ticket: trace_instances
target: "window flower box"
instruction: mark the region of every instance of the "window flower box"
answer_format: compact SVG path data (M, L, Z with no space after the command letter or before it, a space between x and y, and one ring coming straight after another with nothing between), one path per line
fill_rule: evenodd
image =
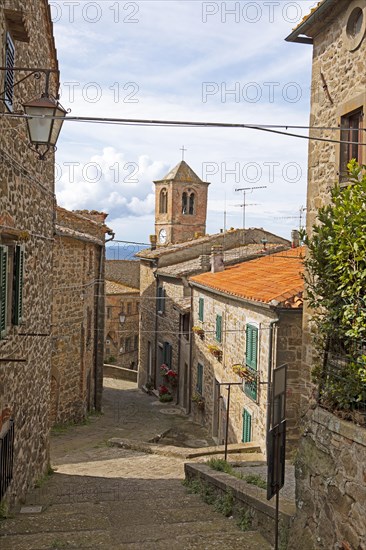
M219 361L223 360L222 359L223 352L222 351L218 346L214 345L209 345L208 348L209 353L210 353Z
M203 328L199 326L193 326L192 328L192 332L198 335L201 340L205 339L204 338L205 333Z

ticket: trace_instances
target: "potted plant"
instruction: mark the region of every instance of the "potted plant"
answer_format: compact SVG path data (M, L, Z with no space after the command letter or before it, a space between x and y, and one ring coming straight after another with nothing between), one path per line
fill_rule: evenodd
M173 388L177 386L178 380L178 373L165 364L162 364L160 368L161 374L163 377L165 381L165 383Z
M236 364L232 366L232 368L233 372L239 376L241 378L248 382L254 382L257 376L256 372L253 371L246 366L241 364Z
M160 385L159 388L159 401L162 402L169 402L173 400L173 397L168 387L164 385Z
M191 399L193 403L197 406L198 410L199 410L203 411L205 407L205 398L197 391L195 391Z
M218 361L221 361L223 352L222 351L218 346L210 344L208 347L208 351L215 357L216 357Z
M198 335L201 340L205 339L204 338L205 333L203 328L199 326L193 326L192 328L192 332Z

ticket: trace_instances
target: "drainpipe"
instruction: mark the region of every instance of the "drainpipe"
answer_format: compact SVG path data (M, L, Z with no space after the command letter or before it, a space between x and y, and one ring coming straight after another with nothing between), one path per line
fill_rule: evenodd
M99 261L98 280L96 287L95 303L96 321L95 319L96 335L94 343L95 348L94 367L94 406L96 411L101 411L102 405L103 379L104 353L104 334L105 312L105 257L105 243L106 243L114 239L115 235L114 231L108 231L109 239L106 239L100 247Z
M276 325L280 320L277 318L270 322L269 327L269 352L268 365L267 378L268 382L267 389L267 407L266 430L267 435L270 428L271 408L272 402L271 404L272 374L273 367L274 339L274 332L277 328ZM267 450L267 457L268 455L268 448Z

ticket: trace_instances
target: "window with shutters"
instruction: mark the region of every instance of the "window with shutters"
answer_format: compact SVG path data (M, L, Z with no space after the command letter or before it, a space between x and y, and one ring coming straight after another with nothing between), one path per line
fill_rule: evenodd
M203 322L204 320L204 298L200 297L199 300L199 308L198 315L199 321Z
M197 366L197 383L196 388L197 392L201 394L202 396L203 390L203 365L200 363L198 363Z
M0 339L6 336L8 328L10 324L17 326L22 323L23 311L23 291L24 269L24 247L19 245L8 245L10 246L0 245Z
M251 424L252 418L250 413L244 408L243 411L243 422L242 443L246 443L251 441Z
M0 338L4 338L6 336L8 320L7 318L8 304L8 247L4 246L0 246Z
M6 69L5 74L4 97L4 101L9 111L13 110L14 84L14 71L12 70L15 66L15 49L13 41L9 32L7 32L6 35L5 58L5 65Z
M216 334L215 332L216 341L220 343L222 342L222 316L220 315L216 315Z
M165 290L163 287L159 286L158 288L157 297L157 309L158 313L164 313L165 311Z
M248 324L246 327L246 355L245 362L246 366L255 371L257 371L258 340L258 328L252 325ZM249 382L245 381L244 391L247 396L256 401L257 399L257 380Z

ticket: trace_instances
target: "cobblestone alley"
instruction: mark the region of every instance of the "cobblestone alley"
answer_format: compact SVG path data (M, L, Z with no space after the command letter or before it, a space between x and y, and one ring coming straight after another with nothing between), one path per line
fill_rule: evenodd
M218 514L195 494L188 494L182 484L184 459L177 456L168 456L169 448L162 445L162 454L150 454L142 443L156 440L169 429L174 445L200 447L213 444L200 427L191 422L172 405L165 405L139 391L134 383L105 379L104 414L99 417L92 417L86 425L71 427L65 430L54 430L51 446L52 465L56 472L46 479L39 480L38 486L28 495L27 502L7 519L0 522L0 546L2 550L80 549L127 550L151 550L164 549L191 550L219 548L225 550L265 550L271 547L257 532L241 532L233 520ZM112 438L133 440L135 450L114 447L107 443ZM163 443L170 443L168 437Z

